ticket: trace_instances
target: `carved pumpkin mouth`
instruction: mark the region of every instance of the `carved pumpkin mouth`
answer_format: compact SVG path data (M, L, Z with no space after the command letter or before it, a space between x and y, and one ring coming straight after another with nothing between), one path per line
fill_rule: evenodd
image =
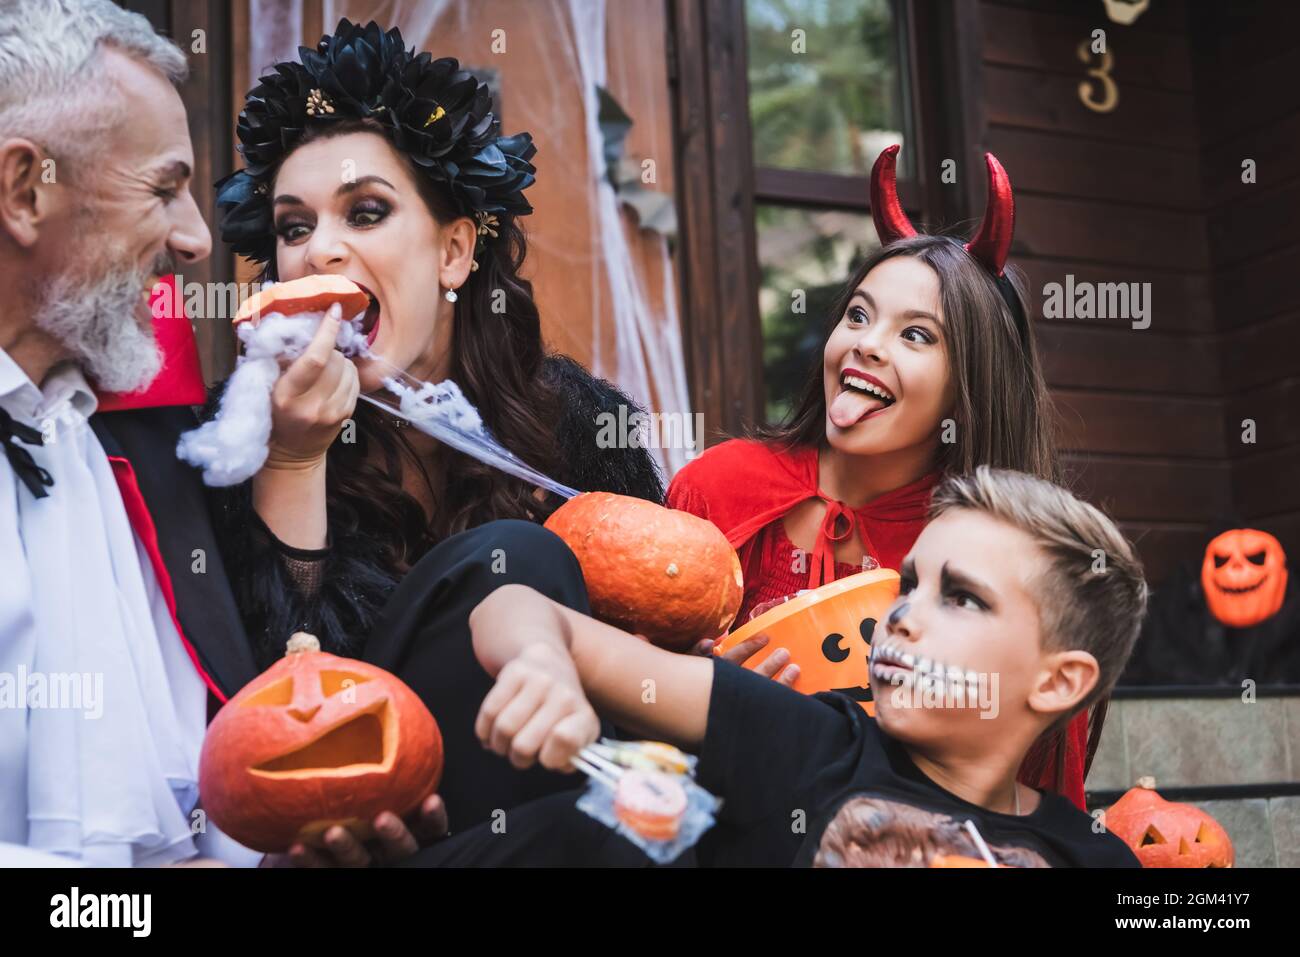
M1216 587L1222 592L1229 594L1245 594L1259 589L1268 579L1267 574L1253 584L1240 587L1230 587L1216 582Z
M353 715L324 732L303 746L254 766L249 772L263 777L289 778L347 776L382 771L392 762L391 733L392 712L386 701L380 701L366 711Z

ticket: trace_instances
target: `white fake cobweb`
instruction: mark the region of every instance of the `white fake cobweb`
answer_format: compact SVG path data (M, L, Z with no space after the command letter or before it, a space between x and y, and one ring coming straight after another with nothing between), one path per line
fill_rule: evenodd
M325 315L318 312L287 316L277 313L265 314L256 326L246 322L237 329L245 350L225 388L216 417L182 436L176 452L181 459L203 470L203 480L210 486L230 486L250 479L266 462L272 423L272 391L282 372L280 359L294 360L305 351ZM500 444L483 423L479 413L452 379L435 384L418 380L369 351L362 329L362 314L353 319L341 324L335 346L348 357L365 357L386 367L392 373L382 381L386 393L360 395L360 399L403 419L443 443L500 470L569 499L578 492L533 469Z

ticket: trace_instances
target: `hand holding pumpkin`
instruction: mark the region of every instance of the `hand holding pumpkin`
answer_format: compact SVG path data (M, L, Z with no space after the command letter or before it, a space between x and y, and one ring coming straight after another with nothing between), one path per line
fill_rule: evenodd
M600 721L584 693L576 668L566 653L548 644L530 644L519 656L509 661L498 673L496 683L485 698L476 721L476 734L485 747L508 758L515 767L522 769L538 763L551 770L572 771L571 759L584 747L599 738Z
M436 832L440 811L430 800L442 776L442 737L434 719L417 695L397 677L370 664L323 653L316 637L300 632L289 640L286 656L231 697L209 725L200 755L199 786L201 799L211 821L234 840L253 849L282 854L301 844L327 848L331 855L319 860L358 865L371 861L361 842L378 839L379 847L395 853L414 850L407 829L393 820L399 814L415 814ZM339 838L338 830L352 831L354 838ZM304 862L317 859L301 852L297 857Z
M435 793L428 796L407 822L393 812L382 812L374 818L373 827L377 840L363 843L345 827L335 826L323 835L325 847L321 850L297 841L285 854L267 854L262 866L315 868L334 867L368 867L376 863L393 863L416 853L419 849L446 836L449 829L447 813L441 797Z

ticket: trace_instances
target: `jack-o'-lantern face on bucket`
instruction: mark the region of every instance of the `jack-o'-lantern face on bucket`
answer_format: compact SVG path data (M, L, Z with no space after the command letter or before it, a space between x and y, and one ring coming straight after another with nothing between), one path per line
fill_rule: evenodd
M806 694L837 690L858 702L871 715L876 714L869 677L870 642L877 623L898 595L899 574L884 568L845 577L780 603L731 633L718 646L722 652L755 635L764 634L770 639L766 648L746 661L745 667L754 668L779 647L786 649L801 671L792 688Z
M1278 540L1268 533L1252 529L1234 529L1217 536L1207 546L1203 563L1201 580L1207 606L1216 619L1225 625L1235 628L1253 627L1277 613L1283 601L1287 579L1285 555Z
M312 650L300 650L287 656L233 697L209 726L200 760L200 790L206 811L220 828L242 844L265 852L282 851L297 839L315 843L329 826L339 823L366 839L374 816L386 810L405 815L434 790L442 772L442 741L435 721L416 694L393 675L368 664Z
M837 680L854 682L846 686L827 689L842 693L861 703L871 702L872 695L867 668L870 657L870 645L876 624L876 618L865 618L859 623L857 636L846 636L837 632L829 634L821 643L821 656L829 664L823 682Z

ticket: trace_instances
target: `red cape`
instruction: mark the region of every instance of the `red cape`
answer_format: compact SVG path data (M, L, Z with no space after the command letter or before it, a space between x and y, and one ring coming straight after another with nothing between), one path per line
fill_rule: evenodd
M807 499L818 498L828 504L811 555L809 589L834 579L834 543L858 536L866 553L874 556L883 567L897 569L925 524L930 496L939 476L935 472L855 509L833 499L818 487L817 448L778 451L762 441L732 440L711 448L680 471L671 483L666 504L707 518L722 530L745 564L755 534Z
M132 393L98 392L98 411L105 412L178 405L202 405L206 400L206 390L193 331L184 313L183 290L177 289L174 275L168 275L156 284L150 298L150 308L154 316L154 329L163 358L162 368L158 376L143 390Z

